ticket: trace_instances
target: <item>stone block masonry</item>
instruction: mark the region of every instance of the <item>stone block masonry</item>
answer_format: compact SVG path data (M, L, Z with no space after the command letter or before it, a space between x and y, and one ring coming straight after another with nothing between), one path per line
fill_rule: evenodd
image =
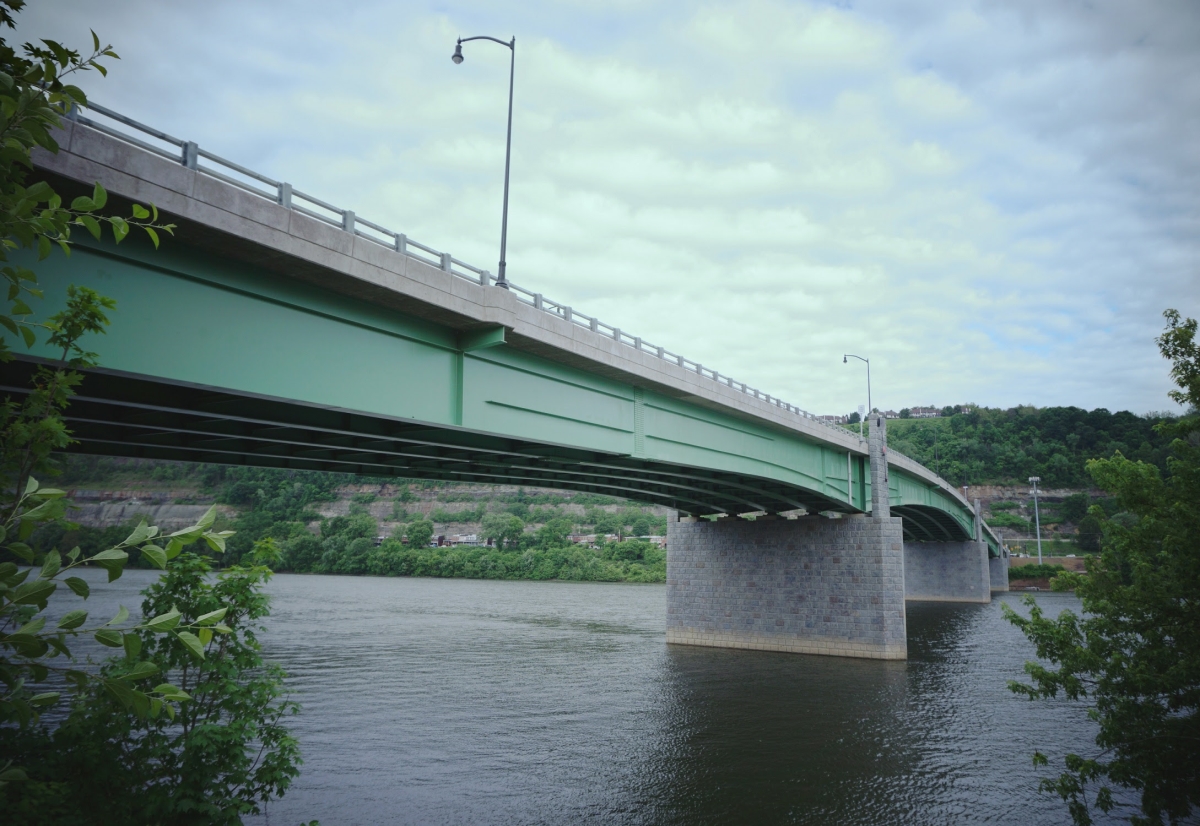
M988 603L991 598L991 582L987 543L973 541L951 542L925 542L913 541L904 544L905 595L907 599L914 600Z
M989 558L990 584L990 589L993 593L1009 591L1009 557Z
M794 520L681 521L668 523L667 589L668 593L667 643L885 659L906 659L905 582L902 519L853 517L837 519L809 516Z

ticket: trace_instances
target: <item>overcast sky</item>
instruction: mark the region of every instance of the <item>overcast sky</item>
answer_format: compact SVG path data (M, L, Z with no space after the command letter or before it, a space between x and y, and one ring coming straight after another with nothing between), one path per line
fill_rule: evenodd
M867 399L863 364L841 362L846 351L871 358L873 403L883 409L932 403L1071 405L1143 412L1170 409L1168 370L1155 345L1165 307L1200 316L1200 3L1151 0L973 3L933 0L666 2L618 0L317 2L36 0L21 16L20 39L53 37L82 49L92 28L121 54L106 80L94 75L81 84L94 100L493 272L498 257L509 51L488 41L466 44L460 67L449 60L457 36L518 38L508 259L510 279L817 413L848 412Z

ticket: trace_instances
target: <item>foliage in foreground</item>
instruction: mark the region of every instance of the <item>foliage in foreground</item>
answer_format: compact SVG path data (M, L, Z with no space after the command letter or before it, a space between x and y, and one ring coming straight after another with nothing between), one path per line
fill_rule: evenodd
M1066 610L1055 618L1046 617L1034 599L1026 597L1027 618L1005 607L1005 614L1034 644L1041 663L1025 664L1031 683L1010 682L1011 690L1033 699L1063 696L1088 703L1088 716L1098 724L1097 752L1090 756L1066 755L1064 772L1041 782L1043 790L1055 792L1066 802L1077 826L1091 824L1093 807L1105 813L1122 810L1113 788L1130 790L1138 796L1137 811L1128 813L1132 824L1179 823L1192 816L1200 804L1200 452L1200 417L1195 415L1159 425L1161 433L1172 440L1167 477L1152 465L1118 456L1088 463L1096 484L1113 494L1132 519L1111 519L1098 507L1091 508L1102 529L1102 555L1087 559L1087 576L1065 573L1056 578L1055 587L1074 587L1085 611L1082 617ZM1169 309L1167 329L1158 340L1161 352L1172 364L1172 376L1180 389L1171 392L1172 399L1195 410L1200 407L1200 346L1196 341L1197 323ZM1035 764L1048 765L1047 757L1036 753Z
M102 690L88 691L63 725L52 732L41 730L31 737L0 737L0 743L17 751L32 780L8 787L4 806L29 824L97 823L134 826L149 823L198 824L237 824L243 815L257 813L261 802L282 794L299 772L299 748L282 721L297 711L295 703L281 699L283 672L276 666L264 665L256 635L269 611L262 587L271 574L266 566L231 567L213 579L208 561L185 552L146 593L141 612L146 616L176 616L180 624L198 625L197 637L205 655L200 659L191 648L172 645L147 627L136 630L141 658L174 681L188 698L173 717L129 715L124 705ZM111 660L103 670L109 678L128 669L130 657ZM214 634L208 618L219 615L225 634ZM105 800L104 810L96 810L96 800Z
M213 510L197 524L165 537L143 522L121 542L95 550L33 549L28 540L38 527L63 523L66 505L63 491L39 485L34 475L56 472L51 454L72 444L63 413L82 378L75 368L95 366L97 357L79 346L84 335L103 332L115 303L85 287L68 287L66 308L47 320L37 321L31 301L42 298L34 271L9 259L11 252L25 250L24 260L70 253L71 228L81 227L99 240L106 225L117 243L139 225L157 247L161 230L155 209L132 205L132 218L101 214L108 197L101 185L67 205L46 181L30 181L32 150L58 151L52 132L67 109L87 103L82 92L62 79L77 71L104 70L98 59L117 57L93 35L94 52L87 58L50 40L17 51L0 39L0 277L7 288L0 310L0 362L13 359L11 338L31 349L42 330L60 362L38 366L31 387L0 403L0 747L0 819L22 823L229 823L270 794L281 793L296 771L295 743L274 728L288 704L273 704L280 674L260 667L251 631L227 625L253 621L266 612L256 587L266 571L248 572L227 592L203 582L203 565L179 557L185 547L202 539L213 550L222 550L227 533L212 530ZM106 570L110 582L120 576L133 551L170 574L149 594L142 623L133 624L125 607L100 625L81 607L58 614L69 591L86 600L91 589L85 578L65 575L88 563ZM72 657L72 647L81 633L123 653L97 673ZM41 715L67 692L79 702L68 723L51 733ZM0 26L12 27L23 0L0 0ZM129 811L122 802L133 794L158 799Z

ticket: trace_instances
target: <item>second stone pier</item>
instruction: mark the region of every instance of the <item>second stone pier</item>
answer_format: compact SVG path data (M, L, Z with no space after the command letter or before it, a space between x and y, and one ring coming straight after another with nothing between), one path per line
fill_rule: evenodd
M888 659L907 658L902 519L855 517L835 519L810 516L797 519L701 521L681 521L668 524L667 599L667 643Z

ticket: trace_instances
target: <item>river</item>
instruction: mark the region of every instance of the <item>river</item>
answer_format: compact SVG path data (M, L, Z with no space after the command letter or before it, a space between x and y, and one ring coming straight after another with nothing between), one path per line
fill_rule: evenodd
M1002 620L1000 603L1018 604L1015 593L982 605L908 603L909 660L889 662L665 645L665 586L647 585L279 575L269 585L274 608L263 640L267 656L287 669L291 694L304 708L291 725L303 748L304 771L284 798L247 823L291 826L318 818L323 826L362 824L716 824L765 823L860 824L1059 824L1069 820L1062 802L1037 790L1039 774L1029 757L1038 748L1057 766L1067 750L1087 751L1095 732L1076 703L1023 701L1005 688L1033 653L1021 634ZM97 588L91 602L136 604L152 572L132 571L111 586ZM1073 596L1042 593L1037 598L1051 612L1079 605Z

